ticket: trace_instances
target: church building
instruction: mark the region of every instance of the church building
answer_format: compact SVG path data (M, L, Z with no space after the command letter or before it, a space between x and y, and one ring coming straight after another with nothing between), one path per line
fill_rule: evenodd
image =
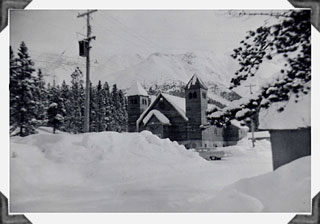
M161 138L168 138L181 144L185 145L186 148L207 149L213 148L221 146L233 145L246 134L246 129L240 126L235 120L226 128L220 128L209 124L207 120L206 113L208 106L208 102L207 93L208 89L204 82L195 74L185 86L185 98L178 97L167 94L160 93L151 101L150 97L141 85L137 82L130 88L127 94L128 100L128 132L139 132L145 130L149 131Z

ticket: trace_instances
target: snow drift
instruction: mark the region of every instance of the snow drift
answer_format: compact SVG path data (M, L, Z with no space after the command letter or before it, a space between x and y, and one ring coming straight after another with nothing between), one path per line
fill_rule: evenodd
M195 152L167 139L161 139L147 131L139 133L119 133L113 132L91 133L74 135L61 132L54 134L48 133L49 129L42 127L40 133L24 137L11 137L10 182L10 207L12 212L138 212L235 211L266 211L270 208L288 210L292 209L292 205L284 200L282 204L278 205L279 193L271 199L265 199L254 193L262 186L274 186L269 194L270 198L277 189L275 182L284 177L276 173L267 174L270 184L259 181L247 182L249 192L243 190L243 184L232 184L244 178L251 178L272 171L270 144L267 140L257 142L257 148L253 150L248 140L243 140L239 145L225 148L229 156L220 161L210 162L203 159ZM295 193L305 197L310 190L310 186L305 185L304 177L308 178L308 172L294 172L289 170L285 175L291 175L287 181L301 187L292 188L291 194ZM310 166L309 160L303 160L295 167L306 171L303 167ZM303 207L299 205L300 211L305 211ZM227 190L229 186L231 184L231 190Z
M307 156L296 160L286 165L279 168L275 171L256 177L243 179L223 189L218 196L211 199L203 203L198 209L206 208L215 211L246 212L249 208L251 211L276 212L310 212L311 208L311 172L310 167L311 157Z

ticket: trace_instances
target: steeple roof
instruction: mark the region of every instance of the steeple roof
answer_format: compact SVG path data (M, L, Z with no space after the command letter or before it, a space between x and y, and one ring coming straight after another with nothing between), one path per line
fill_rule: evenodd
M194 74L187 84L185 88L186 89L195 89L202 88L206 90L208 89L207 87L201 79L195 74Z
M127 96L133 96L137 95L142 96L148 96L148 93L146 91L138 81L135 81L131 86L128 91L127 94Z

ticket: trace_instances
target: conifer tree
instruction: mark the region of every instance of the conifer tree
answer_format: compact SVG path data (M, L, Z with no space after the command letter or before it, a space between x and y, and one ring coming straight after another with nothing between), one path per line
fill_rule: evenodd
M64 122L62 127L60 127L61 130L66 131L71 131L71 124L70 122L72 118L72 113L70 105L71 105L70 93L70 89L69 87L64 80L61 85L60 91L59 95L60 95L61 102L63 103L65 110Z
M93 88L92 95L93 96L92 101L93 105L92 105L94 113L93 112L91 116L92 118L92 131L99 132L104 131L105 129L105 122L106 104L107 98L106 100L107 94L104 93L105 89L103 89L100 79L97 86Z
M64 119L65 111L61 104L56 103L54 102L49 105L47 113L48 119L48 125L53 127L53 134L55 134L57 128L61 126L63 123ZM60 101L59 103L61 103Z
M34 83L35 87L33 93L34 91L34 100L36 105L35 106L35 112L36 118L38 125L44 125L46 122L47 117L46 116L46 111L48 107L48 93L46 89L45 88L45 83L41 69L38 69L37 75L34 79Z
M295 102L298 102L301 94L306 94L310 91L311 71L311 34L310 11L302 10L292 10L282 13L270 13L270 15L279 19L279 23L268 25L264 25L254 30L248 32L248 34L240 44L241 46L235 49L231 57L238 61L240 66L231 81L231 89L240 86L245 81L251 77L256 76L258 70L263 62L281 58L284 60L283 65L279 72L282 76L267 86L264 86L258 94L256 94L250 99L238 105L238 107L228 108L223 113L209 112L208 117L211 123L218 125L224 125L232 119L245 120L256 115L261 108L267 108L273 103L283 101L287 101L292 97L296 97ZM281 108L277 111L282 112L285 108ZM253 16L257 16L253 13L247 13Z
M82 79L83 75L82 71L78 68L76 68L74 72L71 75L72 81L71 79L70 100L70 108L71 114L70 118L71 132L75 133L79 133L83 132L84 112L84 100L85 102L84 95L83 81Z
M10 90L14 95L15 99L12 106L15 108L15 120L14 118L15 123L14 126L19 128L19 135L24 136L35 133L36 118L35 114L36 108L36 104L33 97L35 87L32 75L35 70L34 68L34 64L29 55L27 45L22 41L18 50L18 57L16 61L17 65L17 69L13 73L15 81L10 85Z
M109 131L113 130L113 126L112 128L113 122L113 116L112 111L113 105L112 107L112 102L109 85L108 82L105 82L103 88L103 96L105 100L104 104L105 112L103 120L104 119L103 125L104 123L104 129L105 131Z
M17 107L19 99L18 90L17 85L18 87L18 77L17 68L18 68L16 59L12 49L10 45L10 81L9 85L10 93L10 132L14 131L16 129L18 120L18 109Z

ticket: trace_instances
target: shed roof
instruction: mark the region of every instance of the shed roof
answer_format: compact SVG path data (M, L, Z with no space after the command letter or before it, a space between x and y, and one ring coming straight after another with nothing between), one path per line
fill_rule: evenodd
M298 102L295 102L295 97L293 94L290 98L288 102L283 102L273 103L268 109L264 109L260 111L259 116L259 128L263 130L284 130L297 129L302 128L311 127L311 96L310 91L307 95L303 95L298 98ZM278 113L278 109L283 107L284 111Z

